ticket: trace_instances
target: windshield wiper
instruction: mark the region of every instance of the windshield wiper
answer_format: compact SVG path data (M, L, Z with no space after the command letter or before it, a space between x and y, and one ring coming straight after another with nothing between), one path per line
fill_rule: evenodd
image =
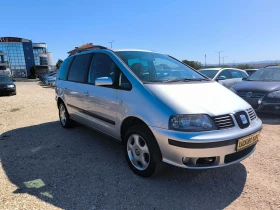
M164 81L167 83L178 82L182 82L197 81L211 81L209 79L201 78L177 78L179 79L175 79Z

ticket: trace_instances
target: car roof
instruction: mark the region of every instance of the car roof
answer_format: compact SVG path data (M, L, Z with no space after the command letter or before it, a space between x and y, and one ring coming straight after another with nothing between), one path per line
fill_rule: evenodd
M129 51L144 52L155 52L150 50L135 49L113 49L112 51L116 52Z
M218 70L228 69L241 71L245 71L244 70L235 68L228 67L224 68L220 68L216 67L217 68L209 68L201 69L198 71L203 70L217 70L220 71Z
M139 52L150 52L164 55L166 55L162 53L149 50L135 49L88 49L90 50L85 50L80 52L74 53L69 55L68 57L70 57L78 55L90 53L97 52L111 51L112 52L132 52L130 51Z
M261 69L280 69L280 66L268 66L263 68Z
M199 69L199 71L202 70L221 70L223 68L207 68L203 69Z

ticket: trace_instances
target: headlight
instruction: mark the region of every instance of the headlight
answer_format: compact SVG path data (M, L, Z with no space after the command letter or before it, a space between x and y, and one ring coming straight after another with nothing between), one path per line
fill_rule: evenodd
M216 126L208 115L202 114L198 114L200 115L172 115L169 120L169 129L172 130L187 131L191 132L202 131L217 130L217 128Z
M16 86L14 85L7 85L8 88L12 88Z
M274 98L280 98L280 90L276 91L275 91L268 94L267 97Z
M237 93L235 89L231 87L230 90L236 94Z

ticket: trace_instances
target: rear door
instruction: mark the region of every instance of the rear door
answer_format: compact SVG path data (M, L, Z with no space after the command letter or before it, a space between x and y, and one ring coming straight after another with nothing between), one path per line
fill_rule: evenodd
M71 118L73 118L79 121L81 121L86 118L86 116L83 111L84 105L84 101L87 97L87 93L84 86L85 86L86 76L87 71L92 54L84 54L80 55L76 55L74 59L68 73L67 83L64 88L64 95L67 108Z

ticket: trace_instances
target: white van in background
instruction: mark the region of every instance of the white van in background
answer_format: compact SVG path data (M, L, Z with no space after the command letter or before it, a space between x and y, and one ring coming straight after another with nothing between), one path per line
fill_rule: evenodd
M0 68L0 74L4 75L2 74L7 75L10 77L12 76L11 70L8 68L4 69L6 70L1 70Z

